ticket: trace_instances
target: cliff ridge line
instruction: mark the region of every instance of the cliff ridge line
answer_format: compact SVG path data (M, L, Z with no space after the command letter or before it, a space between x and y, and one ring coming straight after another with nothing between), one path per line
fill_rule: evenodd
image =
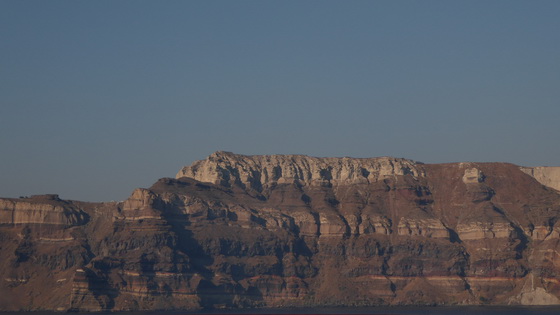
M188 177L203 182L207 182L229 186L237 183L257 189L274 184L291 183L295 181L305 185L319 184L323 182L351 184L352 183L368 183L392 176L409 174L418 177L424 176L426 172L421 168L422 163L402 158L387 157L365 158L337 157L314 157L303 155L242 155L229 152L219 151L209 156L204 160L199 160L188 166L183 167L177 174L175 178Z

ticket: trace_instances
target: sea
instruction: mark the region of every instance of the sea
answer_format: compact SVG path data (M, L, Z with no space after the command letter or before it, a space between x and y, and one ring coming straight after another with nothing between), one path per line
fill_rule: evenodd
M351 307L329 308L307 308L265 309L222 310L200 311L196 312L176 311L154 311L120 312L68 313L75 315L185 315L208 314L217 315L234 315L251 314L284 315L289 314L314 315L377 314L375 315L389 314L396 315L400 314L407 315L426 315L430 314L439 315L524 315L535 315L539 314L548 315L560 315L560 306L457 306L417 307L413 306L407 307ZM66 314L62 312L50 312L38 311L36 312L0 312L0 315L55 315Z

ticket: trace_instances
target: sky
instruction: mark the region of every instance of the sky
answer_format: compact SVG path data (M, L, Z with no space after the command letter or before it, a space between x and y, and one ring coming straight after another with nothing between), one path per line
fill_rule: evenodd
M508 162L528 166L560 166L560 1L241 1L49 1L0 0L0 198L56 193L62 198L87 201L125 200L136 187L150 187L158 178L173 177L179 169L220 150L244 154L304 154L314 156L362 157L395 156L430 163L461 162Z

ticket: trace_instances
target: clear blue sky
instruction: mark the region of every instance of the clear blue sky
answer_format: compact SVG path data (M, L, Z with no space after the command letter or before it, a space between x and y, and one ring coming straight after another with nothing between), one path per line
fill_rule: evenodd
M560 1L113 1L4 1L0 1L0 196L7 197L58 192L62 198L92 201L123 200L137 187L147 187L160 177L173 177L180 167L220 149L245 154L295 154L365 157L386 156L404 157L428 163L464 161L505 161L528 166L560 164Z

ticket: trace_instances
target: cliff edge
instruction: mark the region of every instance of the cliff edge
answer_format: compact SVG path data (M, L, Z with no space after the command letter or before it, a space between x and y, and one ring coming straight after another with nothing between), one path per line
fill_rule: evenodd
M207 159L195 162L191 165L183 168L177 173L176 178L187 177L200 181L229 186L239 184L261 190L266 187L276 184L291 183L295 181L308 185L319 185L323 182L328 181L334 184L345 184L362 183L379 180L387 177L404 175L423 176L422 170L416 167L415 161L399 158L386 157L374 158L321 158L302 155L257 155L251 156L235 154L230 152L219 151L211 155Z
M181 169L175 178L162 178L148 188L137 188L124 202L94 203L61 200L55 195L0 200L0 310L119 311L146 310L192 310L225 308L402 305L558 304L560 300L559 264L560 240L560 193L556 188L556 168L526 168L507 163L470 163L426 164L398 158L320 158L297 155L273 155L247 156L217 151L207 158Z
M560 167L521 167L520 169L524 172L532 176L538 181L544 185L560 191Z

